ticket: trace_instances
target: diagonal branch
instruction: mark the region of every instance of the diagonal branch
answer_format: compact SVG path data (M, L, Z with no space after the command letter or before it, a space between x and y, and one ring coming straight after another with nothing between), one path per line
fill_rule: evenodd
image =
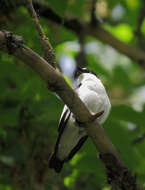
M115 37L110 33L102 27L97 23L92 25L92 24L80 21L78 19L74 18L71 19L63 18L57 15L54 11L50 9L48 5L38 2L34 1L34 7L39 11L39 15L44 17L58 24L62 25L63 22L64 27L76 33L77 35L82 33L86 36L88 35L92 36L109 45L110 45L121 53L129 57L137 62L141 67L145 69L145 52L138 48L136 48L127 44L127 43L121 41Z
M136 61L141 68L145 69L145 52L142 50L129 45L119 40L106 30L97 23L98 24L93 25L89 23L84 22L80 22L79 19L73 18L69 19L65 18L63 18L58 15L45 3L43 3L39 1L34 0L33 3L34 7L39 13L39 15L43 17L60 25L62 25L66 28L76 33L76 35L84 33L82 34L85 36L89 35L98 39L104 43L110 45L121 53L129 57L133 60ZM21 3L19 0L15 0L16 2L16 6L19 6L24 5L24 0L21 0Z
M107 174L110 185L116 183L118 187L124 190L141 190L141 188L136 182L136 178L131 175L128 169L123 162L120 157L116 149L106 134L104 130L100 124L96 120L92 122L92 115L84 104L77 95L65 81L61 74L56 70L41 57L36 53L32 50L23 44L21 40L19 43L19 37L15 36L8 32L0 32L0 49L6 52L9 52L29 66L38 74L43 78L47 85L49 90L56 92L59 96L70 109L75 116L78 121L84 125L88 134L91 138L94 143L101 154L101 158L105 165L106 169L109 174Z
M138 43L141 49L142 47L143 51L145 48L145 44L144 37L141 31L141 27L143 23L145 16L145 1L142 1L141 5L142 4L140 9L139 16L137 23L137 27L135 33L136 37L137 35Z
M139 65L140 66L144 69L145 69L145 52L138 48L133 47L129 45L128 44L121 41L116 38L110 33L104 29L100 26L99 25L91 27L90 25L86 25L86 29L85 29L87 34L93 36L97 38L103 42L110 45L117 50L123 54L127 56L136 61Z
M44 53L44 57L49 63L50 64L55 68L56 66L56 61L54 52L52 47L49 41L48 37L46 37L45 33L44 33L42 28L40 24L36 13L32 3L32 0L26 0L26 4L31 15L33 19L37 30L39 35L42 47L43 53Z
M140 143L145 140L145 133L144 133L132 141L132 144L135 145L139 143Z
M94 37L107 44L111 46L121 53L129 57L133 60L136 61L141 68L145 69L145 52L142 50L129 45L119 40L106 30L97 23L97 25L89 25L91 24L87 22L80 22L79 19L73 18L68 19L66 18L61 17L54 12L46 3L43 3L39 1L33 0L33 3L35 10L39 12L39 15L43 17L60 25L62 25L66 28L76 33L76 35L81 34L83 33L85 36L89 35ZM18 1L20 0L15 0L15 7L18 6L23 6L24 4L24 0Z
M96 13L96 8L97 0L92 0L92 4L91 13L91 23L94 24L92 25L97 24L98 20L97 22Z

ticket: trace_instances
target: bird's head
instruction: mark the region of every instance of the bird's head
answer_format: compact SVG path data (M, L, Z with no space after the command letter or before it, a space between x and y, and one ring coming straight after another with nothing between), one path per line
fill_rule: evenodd
M84 73L90 74L95 76L98 77L98 75L93 71L86 68L77 67L77 68L79 75L80 75Z
M96 73L86 68L77 67L77 73L78 81L79 83L83 81L84 80L90 80L88 79L93 80L99 79L99 78Z

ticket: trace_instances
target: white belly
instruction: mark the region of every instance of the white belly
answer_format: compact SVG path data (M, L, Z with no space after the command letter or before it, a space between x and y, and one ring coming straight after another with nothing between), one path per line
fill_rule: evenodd
M72 115L71 117L71 121L69 120L67 125L64 130L61 136L60 142L59 142L57 155L60 160L63 160L68 157L68 156L72 150L78 143L80 139L84 136L86 136L86 134L85 130L81 127L76 126L73 119L72 120Z

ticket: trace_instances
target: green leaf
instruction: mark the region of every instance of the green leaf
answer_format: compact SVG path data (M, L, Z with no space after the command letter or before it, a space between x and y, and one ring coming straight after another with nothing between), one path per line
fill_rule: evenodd
M104 127L107 134L119 152L121 156L122 159L124 160L128 167L135 171L136 170L137 170L138 165L140 161L140 155L135 151L134 151L132 143L132 134L130 130L126 128L126 126L122 123L116 118L115 117L116 121L112 120L107 120ZM137 164L134 164L135 163Z
M144 126L144 120L145 120L142 112L138 112L136 111L131 107L127 105L115 105L117 106L112 106L110 116L109 114L109 119L115 120L119 120L120 122L120 120L130 122L135 124L139 126Z
M134 10L138 8L139 4L139 1L137 0L125 0L129 8L130 6L131 9L135 9Z
M15 108L11 109L0 110L0 125L5 126L14 126L18 124L18 118L19 112L19 108Z
M113 69L113 76L112 80L114 84L114 85L118 85L121 86L126 89L129 94L129 91L131 91L133 86L132 83L132 81L131 81L127 72L128 72L126 68L126 70L120 65L116 65Z
M58 0L47 0L47 2L54 11L61 16L63 16L64 15L68 5L68 0L61 0L61 4Z
M74 184L78 175L78 170L76 169L74 169L71 174L71 175L64 178L64 184L66 187L70 187L74 186Z
M94 71L98 76L102 75L108 78L110 77L109 73L105 67L103 67L103 66L95 55L89 54L87 56L88 64L88 68Z
M144 18L142 25L141 26L141 30L144 35L145 35L145 20Z
M85 1L87 0L72 0L74 1L70 1L67 11L69 13L71 13L79 17L81 16L81 18L83 14L84 16L85 10L85 6L87 2Z
M107 28L108 30L109 31L116 37L120 40L126 42L130 42L133 38L133 32L131 26L127 24L121 24L114 27L111 27L108 25L105 26L106 30Z

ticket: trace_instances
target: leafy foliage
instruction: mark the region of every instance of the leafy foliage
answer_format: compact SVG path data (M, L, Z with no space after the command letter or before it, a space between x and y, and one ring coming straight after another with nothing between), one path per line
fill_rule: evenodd
M57 127L63 104L61 100L54 94L49 92L41 78L29 68L21 62L10 55L1 52L0 55L0 167L1 171L0 176L0 190L29 189L35 189L35 183L37 187L43 184L46 189L78 189L96 189L109 190L106 180L104 166L97 157L97 153L95 147L89 139L80 151L69 163L65 164L62 173L58 176L48 169L48 160L53 148L57 135ZM143 184L145 184L145 148L145 139L134 145L133 141L145 133L144 124L145 126L145 78L144 71L137 66L132 60L120 54L109 46L102 43L92 37L87 37L84 43L84 49L87 62L87 67L95 72L99 75L105 86L112 102L112 109L109 117L104 125L105 131L119 151L123 159L134 174L137 174L137 179ZM139 42L138 37L134 31L137 29L143 1L133 0L124 0L120 1L110 0L100 0L97 4L97 16L104 21L102 26L120 40L134 46L139 46ZM0 1L2 9L0 9L0 28L12 31L16 34L22 35L26 44L38 53L42 55L38 36L33 23L25 7L15 5L15 1L6 0L6 6L10 13L8 15L4 7L4 1ZM48 35L52 44L55 49L58 65L65 54L76 63L76 57L80 52L80 46L78 36L71 31L64 28L64 23L57 25L40 16L40 21L46 34ZM44 0L59 16L68 18L75 17L84 20L90 20L90 1L78 0L62 0L59 2L56 0ZM141 25L141 33L144 41L145 35L145 19ZM66 81L71 85L71 80L65 75ZM69 65L68 59L65 66ZM13 11L9 11L13 8ZM100 12L101 10L105 13Z

